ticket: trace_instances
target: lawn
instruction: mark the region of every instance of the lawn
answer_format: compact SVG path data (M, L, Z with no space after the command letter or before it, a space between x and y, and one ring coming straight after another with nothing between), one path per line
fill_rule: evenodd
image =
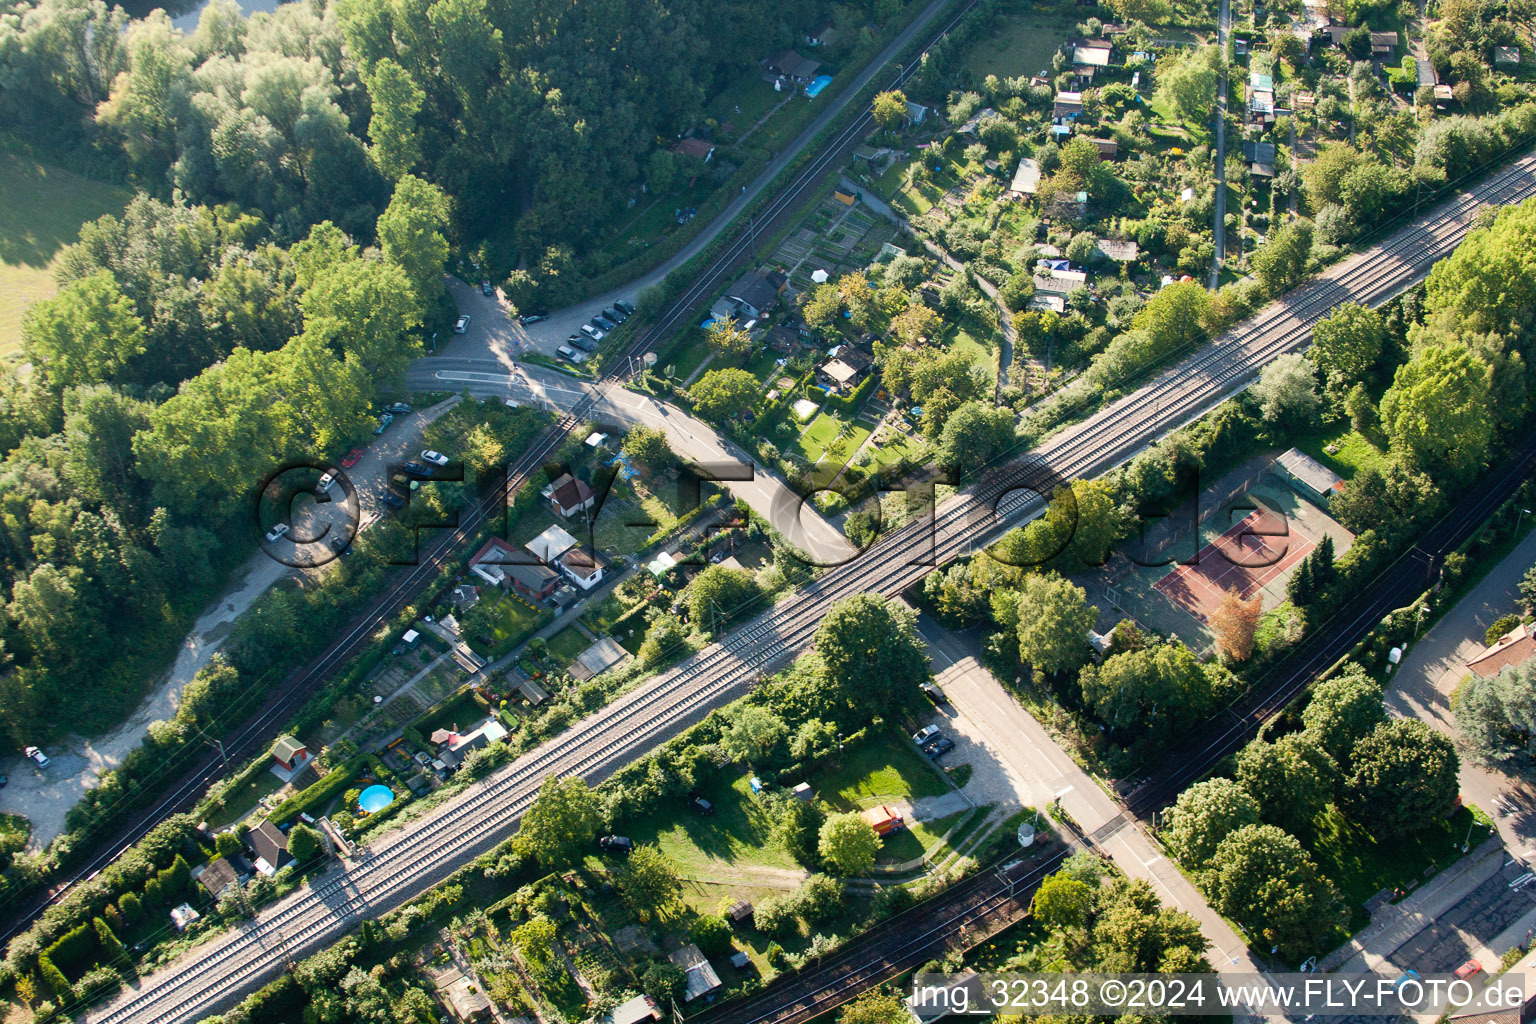
M1360 470L1371 468L1384 473L1393 459L1389 453L1378 448L1362 435L1345 426L1320 429L1310 432L1297 440L1296 445L1299 449L1330 468L1348 481ZM1332 444L1339 450L1331 454L1325 449Z
M495 615L493 620L491 639L488 650L479 652L493 659L508 653L547 621L550 613L537 608L518 598L508 595L502 595L491 608ZM488 596L481 600L491 600Z
M862 810L891 800L904 798L914 800L922 797L943 795L949 791L943 780L907 737L893 730L876 734L846 752L840 766L812 780L812 785L820 797L839 811Z
M1043 71L1050 75L1052 58L1063 41L1076 33L1073 20L1033 13L1022 13L1007 18L985 39L972 46L964 65L978 82L991 73L1003 78L1034 75Z
M932 852L939 847L944 837L949 831L977 813L976 809L966 809L929 822L912 822L904 829L886 836L877 858L877 866L888 866L914 860Z
M439 728L466 729L478 722L485 716L485 711L476 699L472 689L466 687L457 694L416 720L415 727L425 737L429 737Z
M719 776L699 787L699 793L714 804L715 813L707 818L692 810L683 797L678 797L668 805L626 826L626 834L639 843L656 843L686 877L701 875L750 878L754 866L797 871L800 865L771 837L772 822L761 804L751 796L749 778L745 773L732 779Z
M739 136L749 130L779 102L787 98L787 94L775 91L769 83L763 80L762 73L754 67L710 100L705 108L707 115L722 123L730 123L734 135Z
M830 413L822 412L811 424L797 441L797 448L810 463L816 464L826 455L844 460L854 452L870 432L864 425L856 423L849 425ZM846 425L847 431L839 438Z
M128 189L96 181L37 161L11 150L0 151L0 179L7 184L0 196L0 355L17 347L23 310L33 302L56 293L50 265L61 247L76 240L81 223L121 209L132 193Z
M590 645L590 641L579 630L572 626L566 626L548 640L549 656L562 666L568 665Z
M985 369L991 379L995 382L997 374L998 351L996 346L991 346L979 340L963 329L958 329L946 345L949 352L964 352L973 356L975 363Z
M1460 858L1463 841L1474 848L1491 834L1491 820L1481 810L1464 807L1435 826L1407 839L1377 840L1364 827L1344 819L1333 807L1317 821L1317 835L1309 845L1321 871L1336 884L1350 912L1349 931L1357 931L1370 922L1363 904L1384 889L1408 888L1424 881L1428 868L1444 869Z

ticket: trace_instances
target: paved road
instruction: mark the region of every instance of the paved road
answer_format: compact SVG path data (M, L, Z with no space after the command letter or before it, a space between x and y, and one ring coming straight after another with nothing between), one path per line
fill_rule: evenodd
M320 541L297 545L292 538L324 537L326 527L346 531L353 522L365 530L378 516L377 496L383 487L388 463L415 457L424 425L452 405L453 401L397 418L387 433L369 445L357 466L346 472L358 490L350 512L344 511L346 500L338 488L335 501L319 505L304 499L293 510L294 534L271 545L283 562L259 550L231 574L232 582L195 622L180 647L172 667L128 719L107 734L91 737L69 734L46 748L53 763L46 772L33 771L30 762L18 756L0 759L0 773L9 775L10 785L0 790L0 812L23 814L32 822L31 849L41 849L62 831L67 812L105 773L121 764L124 757L141 743L152 723L174 717L183 689L211 660L242 615L275 583L303 572L318 573L334 558Z
M856 552L839 531L773 473L708 424L669 404L610 384L594 385L537 364L520 363L508 370L483 358L444 357L417 361L407 373L407 386L419 391L468 391L478 397L507 397L565 412L593 395L600 400L585 416L595 421L610 419L626 427L641 424L664 431L674 452L697 465L727 464L752 467L751 480L727 482L725 486L773 525L794 547L810 555L816 565L836 565L853 557ZM504 325L508 323L504 314L497 313Z
M1227 46L1231 23L1230 0L1221 0L1218 25L1218 44L1221 51L1223 66L1220 76L1217 98L1215 133L1216 137L1215 164L1214 242L1215 254L1210 279L1210 288L1218 287L1221 268L1224 264L1225 248L1226 181L1225 176L1225 119L1227 111L1228 83L1228 71L1226 67Z
M596 313L620 299L634 303L642 289L662 281L712 243L849 104L870 81L902 52L926 25L955 0L933 0L863 71L832 98L824 93L813 102L802 97L795 101L825 103L825 107L787 147L775 155L761 174L740 193L690 243L660 266L623 286L564 309L552 311L547 320L526 328L517 323L506 329L483 329L478 322L499 310L504 317L510 306L499 291L490 299L481 295L478 289L463 289L473 295L454 294L460 310L473 317L467 334L439 341L439 352L446 356L494 359L508 365L522 349L531 348L550 355Z
M1171 427L1189 421L1248 384L1269 359L1307 344L1312 324L1346 299L1378 305L1423 275L1454 248L1482 205L1524 199L1536 192L1536 157L1526 156L1371 249L1333 267L1323 278L1269 306L1147 385L1078 424L1065 428L1029 453L1029 459L989 472L936 510L934 515L888 534L864 559L820 575L813 583L666 673L653 678L574 725L571 730L468 789L457 799L383 837L351 863L263 911L247 928L209 941L89 1015L94 1022L196 1018L260 983L281 966L283 954L274 944L280 935L293 955L321 947L363 916L374 916L400 903L510 835L547 774L579 774L598 782L632 757L743 693L808 643L831 602L861 592L897 595L930 571L1039 513L1044 495L1063 480L1097 475L1131 457ZM1488 495L1468 494L1463 515ZM1231 732L1212 738L1218 747ZM1184 767L1200 768L1194 757Z
M1092 835L1122 814L1122 807L1051 738L1049 734L979 661L979 637L974 634L954 634L925 616L919 619L919 630L927 644L939 685L958 713L983 734L986 752L1011 767L1010 775L1030 780L1021 796L1027 804L1043 811L1056 798L1085 832ZM1261 968L1249 957L1246 945L1137 823L1127 823L1101 844L1128 876L1146 879L1167 905L1184 911L1197 920L1210 945L1210 961L1219 970L1257 974Z

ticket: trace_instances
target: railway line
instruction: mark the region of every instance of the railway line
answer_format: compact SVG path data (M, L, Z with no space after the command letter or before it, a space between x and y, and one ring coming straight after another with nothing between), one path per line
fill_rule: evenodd
M1039 512L1055 483L1102 471L1136 453L1165 430L1194 418L1244 386L1268 360L1305 342L1314 322L1344 298L1375 305L1420 278L1458 243L1479 207L1522 199L1536 193L1536 158L1527 155L1366 253L1359 254L1172 368L1144 388L1058 434L1017 462L989 473L935 510L934 517L894 530L862 558L828 572L723 639L611 704L432 813L391 833L347 867L317 878L240 929L193 951L181 964L145 979L140 987L87 1016L103 1023L192 1021L257 985L285 962L333 939L352 921L391 909L505 838L547 774L580 774L599 781L635 752L652 745L749 688L764 672L807 644L830 603L863 591L897 595L932 569ZM1272 711L1284 687L1242 712L1248 727ZM553 433L523 460L535 466L564 435ZM580 406L557 425L567 431L580 420ZM487 502L471 516L477 524L494 511ZM646 351L649 333L638 338L631 351ZM686 294L672 315L687 313Z

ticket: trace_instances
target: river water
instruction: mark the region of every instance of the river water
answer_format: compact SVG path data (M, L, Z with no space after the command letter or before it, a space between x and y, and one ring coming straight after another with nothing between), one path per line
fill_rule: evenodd
M208 0L198 0L197 4L185 13L173 18L172 23L184 33L189 34L195 30L202 11L207 6ZM255 13L274 11L282 0L237 0L239 7L248 16Z

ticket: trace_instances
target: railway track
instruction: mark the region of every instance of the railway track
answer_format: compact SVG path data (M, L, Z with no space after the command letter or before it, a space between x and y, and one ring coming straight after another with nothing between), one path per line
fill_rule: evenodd
M1167 429L1192 419L1244 386L1268 360L1305 342L1313 323L1344 298L1376 305L1422 276L1458 243L1478 208L1536 195L1536 157L1525 156L1368 252L1357 255L1166 372L1146 387L1058 434L1017 462L992 471L936 510L932 520L894 530L861 559L834 569L721 640L593 715L438 810L388 835L343 871L321 876L241 929L201 947L178 966L146 979L142 987L89 1016L94 1022L167 1022L196 1019L261 982L285 961L320 946L357 918L391 909L505 838L547 774L580 774L599 781L637 751L648 747L748 689L762 674L807 644L830 603L861 591L897 595L932 569L1039 512L1055 483L1100 472L1131 456ZM1284 688L1245 712L1246 729L1272 711ZM564 433L536 446L524 461L536 466ZM585 408L579 406L558 425L571 430ZM631 351L646 351L649 333L637 340ZM488 512L488 503L476 509L477 526ZM673 314L686 314L686 295Z

